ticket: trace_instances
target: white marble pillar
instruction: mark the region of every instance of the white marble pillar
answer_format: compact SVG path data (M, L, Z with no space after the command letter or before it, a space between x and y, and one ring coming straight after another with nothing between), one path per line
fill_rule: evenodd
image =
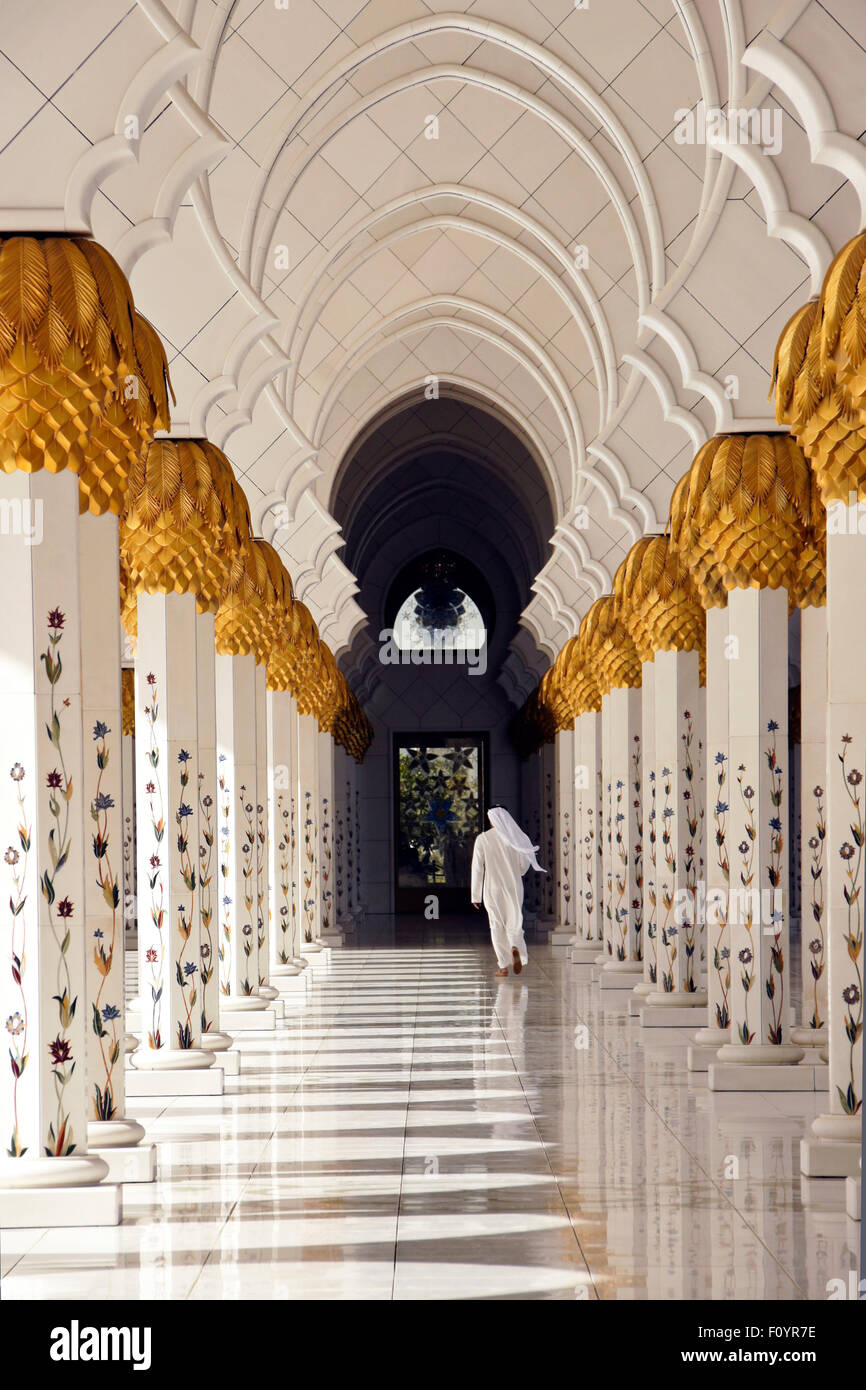
M557 845L556 875L558 894L558 917L552 940L553 945L571 946L576 943L575 929L574 892L574 862L575 734L573 729L558 730L555 738Z
M253 655L216 654L216 708L220 898L220 1019L229 1032L246 1027L272 1027L273 1014L267 1012L268 1001L257 992L259 976L258 964L257 901L258 894L256 796L257 770L256 690L256 661ZM242 1020L249 1015L256 1015L249 1023Z
M320 814L318 844L321 935L324 944L341 944L342 934L336 922L334 842L335 782L334 743L329 732L319 732L318 737L318 769Z
M825 905L827 870L827 823L826 819L827 779L827 607L809 607L801 610L801 684L800 803L802 831L800 849L801 892L800 896L802 993L800 1011L800 1026L792 1029L792 1041L801 1046L826 1047L828 1039L827 952Z
M631 989L635 976L642 976L643 920L643 843L641 729L641 688L613 688L608 698L610 702L611 872L612 953L605 965L605 970L623 978L623 985Z
M216 661L213 613L201 613L196 618L199 851L199 887L198 902L200 925L200 1000L202 1047L217 1054L220 1065L234 1069L239 1063L227 1061L224 1055L231 1049L232 1038L220 1029L220 983L219 960L220 936L220 871L219 858L216 707Z
M265 664L257 664L255 674L256 792L254 799L255 815L255 833L257 976L256 993L270 1002L279 1000L279 992L269 982L270 960L270 948L269 831L267 693L267 674Z
M702 876L704 816L702 782L704 699L699 683L699 652L657 651L654 662L656 826L657 937L657 987L646 999L649 1006L677 1007L691 1012L708 1002L702 979L705 931L698 900L698 885ZM641 1012L641 1021L650 1022L654 1015Z
M84 961L90 947L85 918L85 880L89 871L90 819L85 805L82 718L78 480L72 473L0 474L0 496L10 516L23 521L0 539L0 582L7 598L0 649L0 770L0 818L4 874L5 947L0 978L0 1016L4 1020L5 1053L0 1072L0 1116L4 1130L0 1168L0 1226L70 1224L116 1224L120 1213L117 1187L99 1185L109 1170L103 1159L87 1152L90 1100L85 1059L89 1024Z
M138 594L137 605L136 702L136 738L138 933L141 1041L131 1060L140 1072L179 1073L171 1082L159 1078L135 1083L135 1094L152 1093L155 1086L171 1085L173 1094L221 1088L222 1078L199 1078L194 1074L213 1067L214 1055L201 1047L201 945L199 857L197 657L197 612L193 594Z
M657 986L657 910L655 790L656 784L655 757L655 672L654 661L644 661L642 665L641 706L641 744L643 771L641 782L641 793L643 832L643 871L642 894L643 916L643 944L642 977L635 985L633 992L636 1001L654 992Z
M299 809L298 852L300 873L301 929L300 951L305 955L314 954L321 950L321 909L319 863L319 822L320 816L318 766L318 724L313 715L298 715L298 805Z
M768 1089L786 1082L772 1079L776 1066L797 1064L804 1055L790 1040L790 955L788 904L787 800L788 796L788 597L786 589L732 589L728 599L730 809L727 822L730 869L728 925L732 972L730 992L731 1036L708 1071L710 1088Z
M119 612L118 522L111 513L98 517L89 512L80 517L82 710L84 744L83 797L90 821L85 860L86 976L87 1049L86 1064L89 1109L88 1148L103 1151L112 1178L121 1181L152 1181L155 1175L155 1147L139 1145L145 1133L141 1125L125 1116L125 1042L123 830L125 808L122 769L121 634Z
M603 947L597 962L603 965L613 957L614 920L613 915L613 822L612 799L611 732L611 694L605 694L602 698L600 715L601 729L601 826L602 848L602 909Z
M581 823L581 888L583 935L583 945L579 948L581 961L597 959L599 951L603 948L603 907L602 778L601 711L587 711L579 717L581 733L580 783Z
M852 495L848 506L836 501L827 505L827 724L825 922L828 999L829 1095L826 1110L814 1120L811 1133L801 1146L801 1167L808 1176L859 1176L863 1089L863 979L864 848L866 841L866 810L863 799L866 774L866 604L863 600L866 571L866 523L863 518L864 505Z
M708 998L707 1024L695 1034L694 1043L698 1051L690 1052L689 1068L700 1070L708 1063L708 1055L700 1049L710 1049L710 1057L730 1038L731 1000L731 951L728 926L728 898L730 879L730 834L732 793L729 742L729 609L716 607L706 610L706 747L705 770L706 798L706 884L705 907Z
M297 977L303 969L296 961L298 950L297 935L296 884L294 877L295 804L294 781L296 758L294 743L296 713L293 709L294 699L288 691L268 690L268 795L270 832L269 843L269 876L272 978L279 981Z

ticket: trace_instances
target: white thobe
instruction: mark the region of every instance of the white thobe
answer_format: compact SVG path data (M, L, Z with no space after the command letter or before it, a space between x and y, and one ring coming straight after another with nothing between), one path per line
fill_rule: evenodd
M478 835L475 841L472 865L471 896L473 903L482 902L488 913L492 942L500 969L512 964L512 949L517 949L522 962L526 965L528 958L523 931L523 877L530 863L529 857L510 847L491 829Z

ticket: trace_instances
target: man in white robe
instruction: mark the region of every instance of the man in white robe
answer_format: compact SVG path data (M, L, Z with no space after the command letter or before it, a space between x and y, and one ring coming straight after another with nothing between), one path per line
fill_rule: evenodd
M489 809L488 816L492 828L478 835L475 842L472 865L471 892L473 906L480 908L482 902L488 913L492 941L498 964L497 976L508 976L510 963L516 974L520 974L528 959L523 930L523 877L530 865L540 872L547 872L537 863L537 849L504 808L497 807Z

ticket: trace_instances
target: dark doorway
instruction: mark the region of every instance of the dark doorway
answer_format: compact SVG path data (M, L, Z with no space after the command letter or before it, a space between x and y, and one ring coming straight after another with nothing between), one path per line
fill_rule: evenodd
M437 899L439 915L468 912L470 898L471 859L475 838L487 823L489 751L487 733L393 734L395 857L395 908L398 913L423 913L431 895Z

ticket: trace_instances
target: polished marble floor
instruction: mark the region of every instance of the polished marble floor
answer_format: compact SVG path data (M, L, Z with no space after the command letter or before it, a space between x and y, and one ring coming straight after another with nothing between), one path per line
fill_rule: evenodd
M603 996L587 968L572 967L550 947L531 948L531 964L522 977L494 980L492 953L480 937L444 928L396 943L330 952L309 969L304 1008L293 1007L275 1033L239 1035L242 1075L227 1078L225 1097L128 1103L158 1149L157 1183L124 1186L122 1227L2 1233L2 1298L281 1299L823 1299L828 1280L855 1268L859 1229L845 1216L842 1183L824 1182L804 1207L797 1161L799 1139L822 1099L806 1093L712 1095L685 1067L688 1032L642 1028L628 1017L621 992Z

